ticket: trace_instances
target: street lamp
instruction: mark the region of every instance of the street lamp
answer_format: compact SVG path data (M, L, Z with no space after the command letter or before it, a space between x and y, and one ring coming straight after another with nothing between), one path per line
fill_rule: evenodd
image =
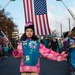
M62 38L62 23L58 22L55 22L60 24L60 28L61 36Z
M55 0L57 1L61 1L62 3L68 11L74 20L75 22L75 16L73 12L72 13L71 9L68 8L62 0Z
M66 18L69 20L69 33L71 31L70 20L70 18Z

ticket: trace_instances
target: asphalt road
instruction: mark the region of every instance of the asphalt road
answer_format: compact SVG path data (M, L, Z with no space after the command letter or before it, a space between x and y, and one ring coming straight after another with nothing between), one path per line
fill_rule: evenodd
M42 56L40 63L41 61L40 70L40 75L71 75L69 70L68 67L67 61L63 61L59 62L51 60L46 59L48 58L43 58Z
M41 57L40 71L40 74L38 75L70 75L70 74L68 70L67 63L66 61L60 62L58 62L46 59L46 58ZM0 61L0 75L20 75L19 69L20 65L20 60L18 59L16 59L12 56L7 57L9 58L4 58L4 59Z
M0 75L20 75L19 68L20 64L20 60L16 59L12 56L7 57L9 58L5 58L1 60L0 61Z

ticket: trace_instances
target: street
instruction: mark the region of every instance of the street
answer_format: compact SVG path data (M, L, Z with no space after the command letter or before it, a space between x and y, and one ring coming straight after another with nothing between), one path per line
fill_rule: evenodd
M66 61L59 62L46 59L46 58L41 57L41 61L40 70L40 74L38 75L70 75L68 70ZM12 56L7 57L9 58L5 58L0 61L0 75L20 75L19 69L20 65L20 60L18 59L16 59Z
M5 58L0 61L0 75L20 75L19 70L20 60L16 59L12 56L7 57L9 58Z

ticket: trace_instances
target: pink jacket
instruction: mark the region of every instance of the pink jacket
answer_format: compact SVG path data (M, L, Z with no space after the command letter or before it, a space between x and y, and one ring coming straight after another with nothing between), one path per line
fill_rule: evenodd
M57 58L61 55L59 53L55 52L52 50L45 48L45 46L44 45L40 43L39 51L42 55L43 57L53 60L57 60ZM34 72L39 73L40 71L40 56L38 59L38 62L36 66L28 66L24 65L23 58L21 61L20 68L20 72ZM13 56L16 58L22 58L23 56L22 43L20 43L17 48L18 49L13 51ZM63 61L64 59L63 58L65 57L62 56Z

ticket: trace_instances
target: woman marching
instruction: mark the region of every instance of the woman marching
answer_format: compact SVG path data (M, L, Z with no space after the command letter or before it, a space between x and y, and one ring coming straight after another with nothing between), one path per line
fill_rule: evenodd
M58 61L62 61L66 60L66 56L68 56L64 53L65 54L60 54L56 52L52 51L54 50L47 49L44 45L40 43L39 39L35 36L34 31L34 26L31 22L27 22L25 26L25 32L22 36L20 42L17 47L17 49L13 51L13 56L16 58L21 58L22 59L21 62L20 69L21 75L38 75L40 71L40 54L44 57L49 59Z

